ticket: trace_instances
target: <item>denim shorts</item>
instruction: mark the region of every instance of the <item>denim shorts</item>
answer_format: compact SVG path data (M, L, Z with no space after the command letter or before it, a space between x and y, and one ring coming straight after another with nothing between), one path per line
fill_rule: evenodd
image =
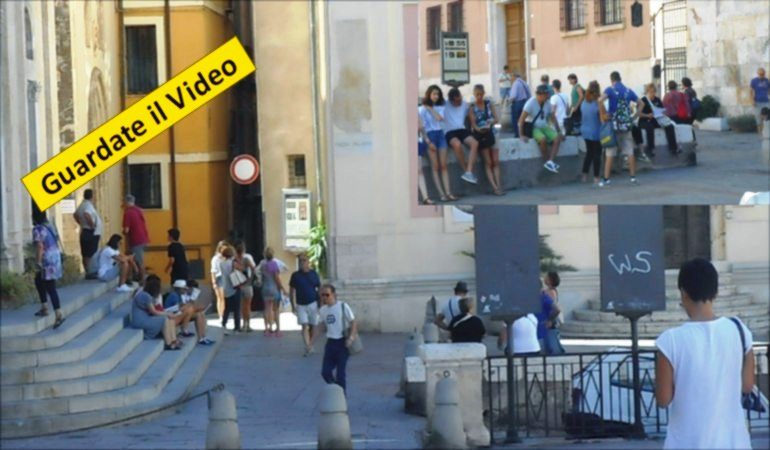
M448 147L446 139L442 130L436 130L432 131L427 132L428 137L433 145L438 149L445 149Z

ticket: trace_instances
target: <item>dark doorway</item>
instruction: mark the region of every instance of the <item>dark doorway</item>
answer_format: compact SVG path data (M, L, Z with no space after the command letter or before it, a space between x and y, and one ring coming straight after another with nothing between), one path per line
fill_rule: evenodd
M666 268L679 268L682 263L692 258L699 257L711 259L710 206L664 206L664 227Z

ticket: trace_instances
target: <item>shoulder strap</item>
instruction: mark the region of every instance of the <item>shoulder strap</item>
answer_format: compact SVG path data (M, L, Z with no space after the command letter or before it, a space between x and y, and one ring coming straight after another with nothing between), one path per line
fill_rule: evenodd
M734 317L730 317L730 320L735 324L738 329L740 335L741 341L741 346L742 350L741 354L742 358L744 357L746 350L745 334L739 320L738 319Z
M527 97L531 97L531 93L529 88L526 82L524 82L521 78L517 79L523 83L523 85L524 89L527 96Z
M452 307L452 299L450 299L448 304L450 312L450 314L452 317L453 319L455 316Z
M569 109L569 107L568 105L562 96L561 93L557 94L557 95L561 100L565 107L565 109Z

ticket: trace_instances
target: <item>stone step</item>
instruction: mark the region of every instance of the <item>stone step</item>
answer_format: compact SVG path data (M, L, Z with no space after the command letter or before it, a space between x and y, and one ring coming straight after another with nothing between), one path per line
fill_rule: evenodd
M754 297L750 294L734 294L726 297L719 297L714 301L714 309L731 309L744 307L754 305ZM666 302L666 310L676 310L680 309L680 300L669 297ZM598 300L588 300L588 309L595 311L599 311L601 307L601 302Z
M124 328L126 319L130 312L130 302L125 302L108 316L103 318L79 335L62 346L40 351L33 351L0 353L0 372L5 378L5 373L24 368L32 368L79 361L86 359L101 347L111 338Z
M33 314L40 309L40 305L36 303L27 305L15 310L5 310L0 315L0 338L34 335L53 325L55 319L52 309L48 310L52 313L45 317L38 317ZM64 316L68 317L94 300L116 287L117 281L106 282L86 280L75 284L59 288L58 292L61 299L61 311Z
M627 319L625 322L599 322L572 320L563 324L561 331L562 338L612 338L619 337L628 338L630 334L630 323ZM754 336L755 340L767 340L770 329L770 317L742 317L738 314L741 319L748 327ZM638 328L640 337L649 338L655 338L666 330L680 325L682 322L640 322Z
M217 342L211 346L194 345L195 337L184 343L188 351L165 351L141 379L131 388L96 395L87 400L91 405L75 404L77 412L49 414L26 418L3 418L0 422L0 433L5 438L15 438L55 434L67 431L75 431L110 423L139 415L144 415L132 422L151 419L159 414L174 412L173 408L165 410L160 409L188 397L207 369L223 341L222 330L217 328L207 330L207 334ZM160 373L164 367L173 368L172 378ZM173 358L174 367L166 358ZM118 402L115 398L121 398L122 402Z
M751 317L759 317L763 315L767 315L767 305L755 304L750 304L733 308L725 307L713 309L719 315L735 315ZM573 313L574 318L580 321L597 322L612 322L624 321L628 320L612 312L603 312L595 310L575 310ZM649 322L680 322L686 320L687 316L683 309L677 307L676 309L669 309L665 311L656 311L649 315L640 318L640 323Z
M32 335L11 336L5 337L0 342L0 352L25 352L51 349L64 345L97 323L114 309L127 302L132 297L130 292L121 293L113 291L104 294L97 299L89 303L87 307L82 308L70 315L65 317L65 322L57 329L49 328Z
M143 340L143 331L127 328L122 331L124 339L135 341L134 347L128 354L117 358L119 364L114 369L105 373L67 380L28 384L2 386L3 408L14 406L11 402L51 399L98 393L127 387L133 385L144 373L147 369L160 355L163 349L162 343L157 340Z
M149 400L159 392L174 375L185 359L196 346L197 338L188 338L180 351L162 351L163 342L159 339L148 341L150 349L142 345L129 356L133 364L139 364L143 358L149 358L152 353L144 353L139 351L151 352L156 346L161 349L160 354L148 367L144 367L139 377L132 380L128 380L128 373L121 373L127 384L114 390L63 397L6 403L2 404L2 418L17 419L22 419L53 414L67 414L91 411L101 409L128 406ZM108 384L115 383L120 383L120 378L114 379L108 377L112 374L108 374L100 381ZM129 362L125 361L115 370L129 368ZM130 385L128 381L134 381Z

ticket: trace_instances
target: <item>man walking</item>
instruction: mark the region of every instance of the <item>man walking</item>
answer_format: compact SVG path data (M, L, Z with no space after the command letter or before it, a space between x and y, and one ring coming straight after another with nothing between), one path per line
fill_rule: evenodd
M85 189L83 200L74 214L74 218L80 228L80 238L81 256L87 279L96 279L95 270L90 270L90 261L98 249L101 236L103 232L103 222L98 213L93 202L93 189Z
M770 98L768 94L770 90L770 81L766 76L765 69L760 67L757 72L757 76L752 80L750 85L752 102L758 122L758 131L761 137L762 136L763 126L763 118L761 113L762 109L770 106Z
M139 269L139 279L141 283L144 279L145 274L144 259L144 255L145 249L149 241L148 231L142 209L135 205L135 197L129 194L125 198L123 220L123 233L126 235L129 248Z
M635 114L631 109L632 103L636 105L636 112L642 109L641 101L633 91L623 85L619 72L613 71L610 76L611 86L607 87L599 101L600 108L603 112L602 116L608 115L612 125L617 143L617 148L610 148L606 149L604 176L598 186L604 187L609 185L613 159L619 149L623 155L627 157L631 183L635 185L639 183L635 177L636 163L634 154L635 144L631 133ZM604 100L609 100L608 110L604 111Z
M440 329L449 330L449 326L453 320L461 314L459 303L461 300L467 297L468 291L467 284L462 281L458 281L454 289L454 295L448 299L441 312L436 315L435 323Z
M310 344L311 348L319 333L325 332L327 337L323 360L322 375L327 384L336 383L346 391L346 366L349 355L349 348L358 336L357 323L352 310L347 303L337 301L335 287L329 283L320 288L320 296L324 305L320 309L320 324L315 329ZM349 331L345 330L346 325Z
M289 282L292 305L292 309L296 313L298 321L302 328L303 341L305 345L305 349L304 356L314 353L314 349L311 345L311 338L313 330L318 325L318 304L319 300L320 278L318 274L315 270L311 269L309 259L306 254L299 255L300 269L292 274Z
M510 91L509 98L512 103L511 118L513 132L516 138L520 138L519 119L527 101L531 96L531 92L527 84L518 73L514 73L514 80Z

